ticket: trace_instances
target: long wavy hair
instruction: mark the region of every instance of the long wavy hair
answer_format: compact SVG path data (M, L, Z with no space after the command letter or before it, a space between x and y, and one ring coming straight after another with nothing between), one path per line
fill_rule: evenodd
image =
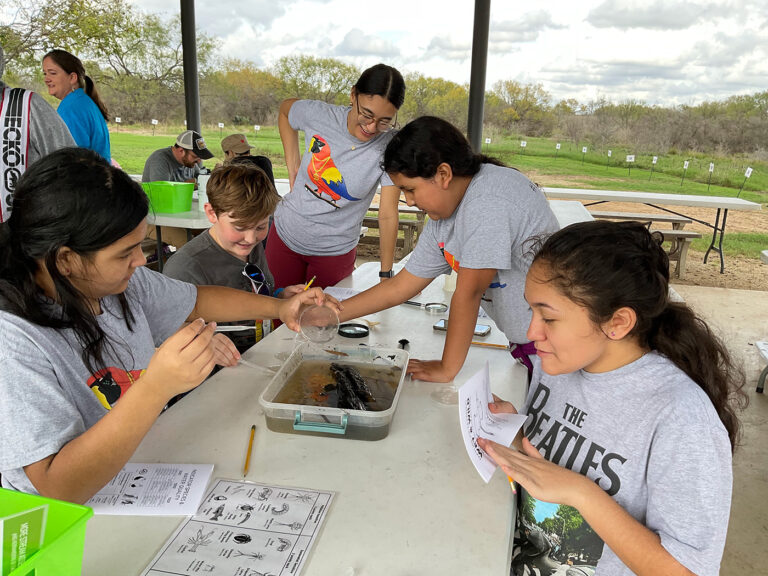
M92 260L94 254L135 230L148 213L148 199L141 187L122 171L108 164L95 152L82 148L67 148L56 151L33 164L19 180L13 198L11 217L0 226L0 309L42 326L62 329L71 327L83 348L82 359L92 373L101 367L106 338L85 296L58 270L57 257L61 248L66 246L86 260ZM60 308L51 305L36 282L36 275L42 265L52 279ZM133 318L124 294L118 297L128 329L132 329Z
M591 221L571 225L553 234L543 242L534 257L533 262L543 264L547 279L565 296L588 310L592 320L597 326L609 320L617 309L627 307L635 310L637 321L629 336L636 338L640 346L655 350L668 358L702 388L709 398L728 433L733 448L738 444L740 423L736 412L747 405L747 397L742 389L745 382L744 373L731 357L726 347L705 322L684 303L672 302L669 298L669 258L661 246L663 239L659 233L651 234L642 223L626 222Z
M59 49L54 49L45 54L43 60L49 58L52 60L68 74L75 73L77 76L78 84L93 101L97 105L105 120L109 122L109 113L106 104L103 102L94 82L86 73L83 64L80 59L65 50Z

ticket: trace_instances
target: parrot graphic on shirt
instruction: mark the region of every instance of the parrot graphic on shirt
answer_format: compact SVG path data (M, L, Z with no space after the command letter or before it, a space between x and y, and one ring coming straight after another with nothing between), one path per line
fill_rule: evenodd
M310 193L338 209L339 205L335 202L341 198L353 201L359 200L348 193L343 176L332 159L330 146L320 135L314 135L310 141L309 150L311 157L307 170L309 179L317 188L313 190L309 185L305 186ZM322 194L327 194L331 199L323 198Z

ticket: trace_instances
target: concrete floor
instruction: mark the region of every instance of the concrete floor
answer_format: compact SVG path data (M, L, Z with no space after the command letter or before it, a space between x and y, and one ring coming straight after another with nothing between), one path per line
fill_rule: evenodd
M754 344L756 340L768 340L768 292L674 285L675 289L698 314L702 316L724 341L733 355L742 361L747 379L746 391L751 402L742 415L743 433L741 443L734 455L734 477L733 496L730 520L721 572L723 576L768 574L768 394L757 394L755 390L758 377L765 365Z

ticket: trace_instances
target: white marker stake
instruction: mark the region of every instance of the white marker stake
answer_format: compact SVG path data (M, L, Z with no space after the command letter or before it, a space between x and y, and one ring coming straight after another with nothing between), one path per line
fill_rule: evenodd
M680 186L682 187L689 165L689 161L687 159L684 163L683 167L684 169L682 177Z

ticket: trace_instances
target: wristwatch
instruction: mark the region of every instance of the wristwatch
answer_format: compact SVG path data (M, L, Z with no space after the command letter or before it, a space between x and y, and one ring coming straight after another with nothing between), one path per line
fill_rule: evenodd
M381 278L391 278L395 275L394 274L393 270L390 269L389 271L379 271L378 275L380 279Z

